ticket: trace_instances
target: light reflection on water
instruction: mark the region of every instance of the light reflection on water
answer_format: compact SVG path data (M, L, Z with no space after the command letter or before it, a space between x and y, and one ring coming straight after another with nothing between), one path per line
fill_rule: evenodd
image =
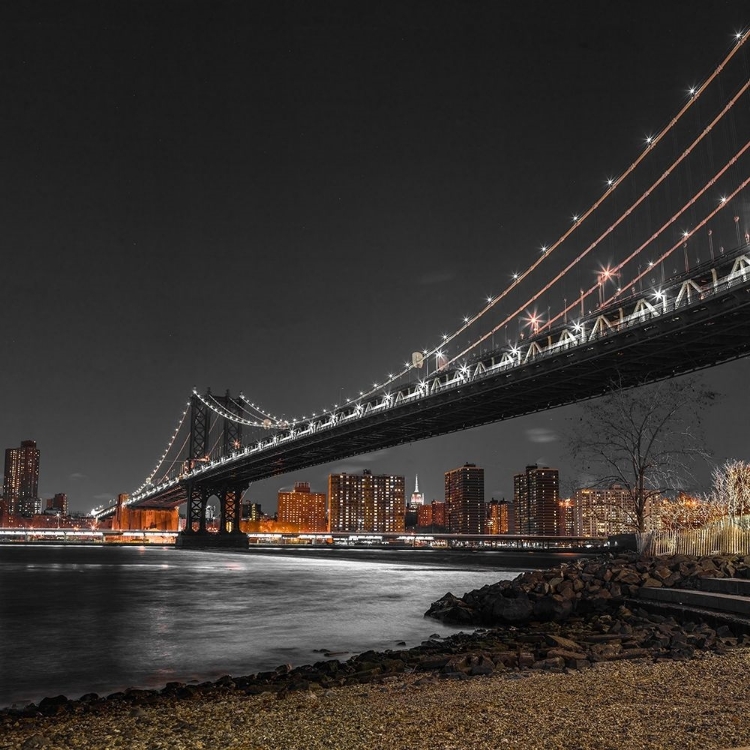
M448 591L457 594L518 574L517 570L475 568L470 570L442 565L407 564L401 556L394 564L332 557L296 557L213 552L189 552L159 548L4 545L0 547L0 706L36 702L45 696L62 693L74 698L90 691L106 694L129 686L160 687L170 680L205 680L227 673L241 675L274 668L282 663L303 664L324 658L315 648L348 653L340 658L368 649L395 648L399 640L414 646L436 632L447 635L452 629L422 616L431 603Z

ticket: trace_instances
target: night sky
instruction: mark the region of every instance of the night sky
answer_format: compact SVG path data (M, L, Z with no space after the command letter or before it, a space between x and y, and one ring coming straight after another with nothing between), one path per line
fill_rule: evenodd
M32 3L11 0L0 7L0 51L2 82L2 398L0 448L35 439L41 451L40 496L68 492L72 509L83 511L140 486L166 445L193 387L238 393L291 420L356 393L455 329L536 253L570 227L570 215L592 204L610 174L620 173L637 157L645 136L666 125L684 103L688 87L710 75L732 46L732 35L750 24L747 2L387 2L367 3L148 2ZM331 471L404 473L409 492L417 475L428 500L443 499L443 472L470 461L485 468L487 497L512 497L512 474L535 460L560 469L563 492L573 479L566 467L564 432L574 406L275 478L251 487L250 498L273 513L278 489L305 479L321 492ZM748 460L750 359L708 370L700 377L726 395L706 420L707 443L718 462L729 456Z

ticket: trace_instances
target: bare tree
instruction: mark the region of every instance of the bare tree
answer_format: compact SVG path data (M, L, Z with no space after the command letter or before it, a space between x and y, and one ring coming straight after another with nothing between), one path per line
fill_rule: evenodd
M732 459L727 461L720 467L715 467L712 474L713 486L708 498L711 503L721 510L723 515L741 520L750 513L750 464L739 460Z
M695 460L708 458L708 454L703 445L700 428L702 411L716 398L716 394L699 385L694 378L680 378L628 389L615 384L607 395L580 405L581 413L570 431L569 450L574 466L592 479L591 487L604 488L619 484L625 491L626 503L622 510L626 525L634 531L644 532L649 507L655 498L680 491L691 476L691 468Z
M700 528L721 518L726 514L720 506L708 498L700 498L682 494L673 500L660 504L659 511L662 530L677 532Z

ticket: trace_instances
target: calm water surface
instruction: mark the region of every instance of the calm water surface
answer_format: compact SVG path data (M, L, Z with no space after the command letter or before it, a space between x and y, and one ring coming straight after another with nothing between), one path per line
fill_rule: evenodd
M105 694L128 687L159 688L171 680L206 680L226 674L244 675L286 664L300 665L325 658L314 649L348 652L340 659L368 649L395 648L399 640L415 646L435 632L447 636L453 629L422 616L432 602L449 591L457 595L504 578L513 578L520 571L476 565L469 568L445 564L438 557L435 564L424 564L425 556L401 556L392 562L311 556L182 551L166 548L0 545L0 706L38 702L42 697L62 693L73 699L89 691Z

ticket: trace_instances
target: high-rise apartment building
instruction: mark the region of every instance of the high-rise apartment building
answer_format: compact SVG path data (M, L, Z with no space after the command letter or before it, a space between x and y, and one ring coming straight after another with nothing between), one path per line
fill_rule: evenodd
M425 504L418 507L417 512L417 527L424 529L430 529L434 531L445 530L446 525L445 502L441 502L433 500L430 504Z
M486 505L484 499L484 470L471 463L467 463L463 466L445 473L446 525L449 533L466 534L479 534L484 533L486 514Z
M560 535L559 524L559 470L534 465L527 466L524 472L514 475L514 505L516 516L516 533L521 535L548 536Z
M405 481L403 476L387 475L374 475L366 469L361 476L345 473L329 475L328 498L328 530L334 532L402 532L405 528Z
M628 518L627 510L629 506L630 494L623 486L613 485L606 489L588 488L577 489L574 496L577 524L577 533L582 536L605 536L626 533L634 529Z
M9 514L29 516L40 512L40 501L38 495L39 465L40 453L35 441L27 440L22 442L20 447L5 449L5 470L3 488L3 495L7 505Z
M508 534L510 529L510 503L503 499L499 501L492 499L487 507L487 517L485 533L490 534Z
M578 526L576 518L576 508L574 498L568 498L559 500L558 509L558 534L561 536L573 536L577 535L577 530Z
M296 482L292 491L278 491L277 519L280 524L292 524L298 527L300 531L309 532L322 532L327 530L326 505L326 493L311 492L309 482Z

